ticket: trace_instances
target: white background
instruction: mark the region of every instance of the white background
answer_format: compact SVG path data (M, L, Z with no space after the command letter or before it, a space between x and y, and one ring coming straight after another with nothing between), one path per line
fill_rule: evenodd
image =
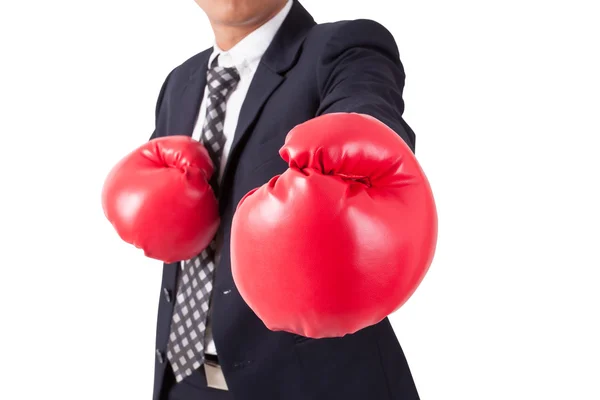
M417 133L417 154L433 185L439 209L440 230L438 251L430 272L416 294L392 319L424 400L558 399L600 400L599 254L599 148L600 73L598 12L593 10L594 1L368 0L303 0L318 22L369 17L386 25L396 37L407 73L405 118ZM119 158L148 139L153 127L153 112L160 85L173 67L212 44L212 32L203 14L192 0L5 1L0 4L0 169L1 173L0 212L0 397L4 399L149 399L152 391L156 305L159 297L161 266L119 240L101 212L100 194L104 176Z

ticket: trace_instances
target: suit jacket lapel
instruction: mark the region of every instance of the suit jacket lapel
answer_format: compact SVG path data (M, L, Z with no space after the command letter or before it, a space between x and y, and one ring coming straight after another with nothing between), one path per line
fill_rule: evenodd
M174 135L183 135L192 136L197 119L206 84L206 78L208 62L212 49L211 48L197 55L198 59L195 64L196 67L191 70L189 78L186 84L182 87L177 104L177 110L174 114L174 118L172 121L172 130L167 134Z
M256 71L242 106L239 117L231 149L232 153L241 140L249 131L249 127L259 114L261 108L276 88L283 82L284 78L279 74L267 68L264 64L260 63Z
M264 104L279 85L284 81L286 72L294 65L306 34L315 24L314 20L298 1L295 0L289 13L260 62L242 106L230 152L221 182L226 182L231 169L231 164L236 158L245 137L252 131L251 126L258 117ZM223 185L225 188L229 185Z

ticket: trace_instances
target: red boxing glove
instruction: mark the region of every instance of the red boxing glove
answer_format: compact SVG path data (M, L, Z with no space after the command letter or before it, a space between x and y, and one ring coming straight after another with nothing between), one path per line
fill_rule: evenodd
M352 333L379 322L404 304L420 284L432 261L437 237L437 213L429 183L410 149L394 131L374 118L358 114L337 113L318 117L296 127L289 133L280 154L289 165L289 169L263 186L248 193L240 202L233 220L231 242L232 273L241 296L269 329L286 331L313 338L337 337Z
M169 136L152 140L137 149L124 158L112 169L105 182L102 194L102 203L105 214L123 240L143 250L146 256L170 263L194 257L207 247L217 231L219 224L218 204L208 181L213 173L213 166L207 151L198 141L186 136Z

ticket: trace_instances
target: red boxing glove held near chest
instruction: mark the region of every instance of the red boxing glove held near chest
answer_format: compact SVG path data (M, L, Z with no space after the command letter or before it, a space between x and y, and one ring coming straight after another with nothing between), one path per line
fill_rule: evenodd
M406 302L422 280L432 261L437 237L437 216L433 197L428 181L410 149L394 131L374 118L365 115L338 113L318 117L296 127L288 135L280 154L289 165L289 169L263 186L247 194L239 204L233 220L231 243L232 274L241 296L268 328L315 338L344 336L379 322Z
M106 179L102 194L102 203L105 214L123 240L143 250L146 256L170 263L191 258L197 255L208 246L219 226L218 203L208 182L213 172L213 166L207 151L198 141L186 136L169 136L152 140L135 150L119 162L112 170Z

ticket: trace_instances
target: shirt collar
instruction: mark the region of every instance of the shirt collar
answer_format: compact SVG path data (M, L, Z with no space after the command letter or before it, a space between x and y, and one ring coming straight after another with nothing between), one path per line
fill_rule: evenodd
M217 56L224 55L218 58L219 65L227 67L235 66L240 71L246 67L252 67L256 66L269 46L280 27L290 11L293 1L288 0L285 6L271 19L248 35L228 51L221 50L215 42L213 46L213 51L209 59L209 67Z

